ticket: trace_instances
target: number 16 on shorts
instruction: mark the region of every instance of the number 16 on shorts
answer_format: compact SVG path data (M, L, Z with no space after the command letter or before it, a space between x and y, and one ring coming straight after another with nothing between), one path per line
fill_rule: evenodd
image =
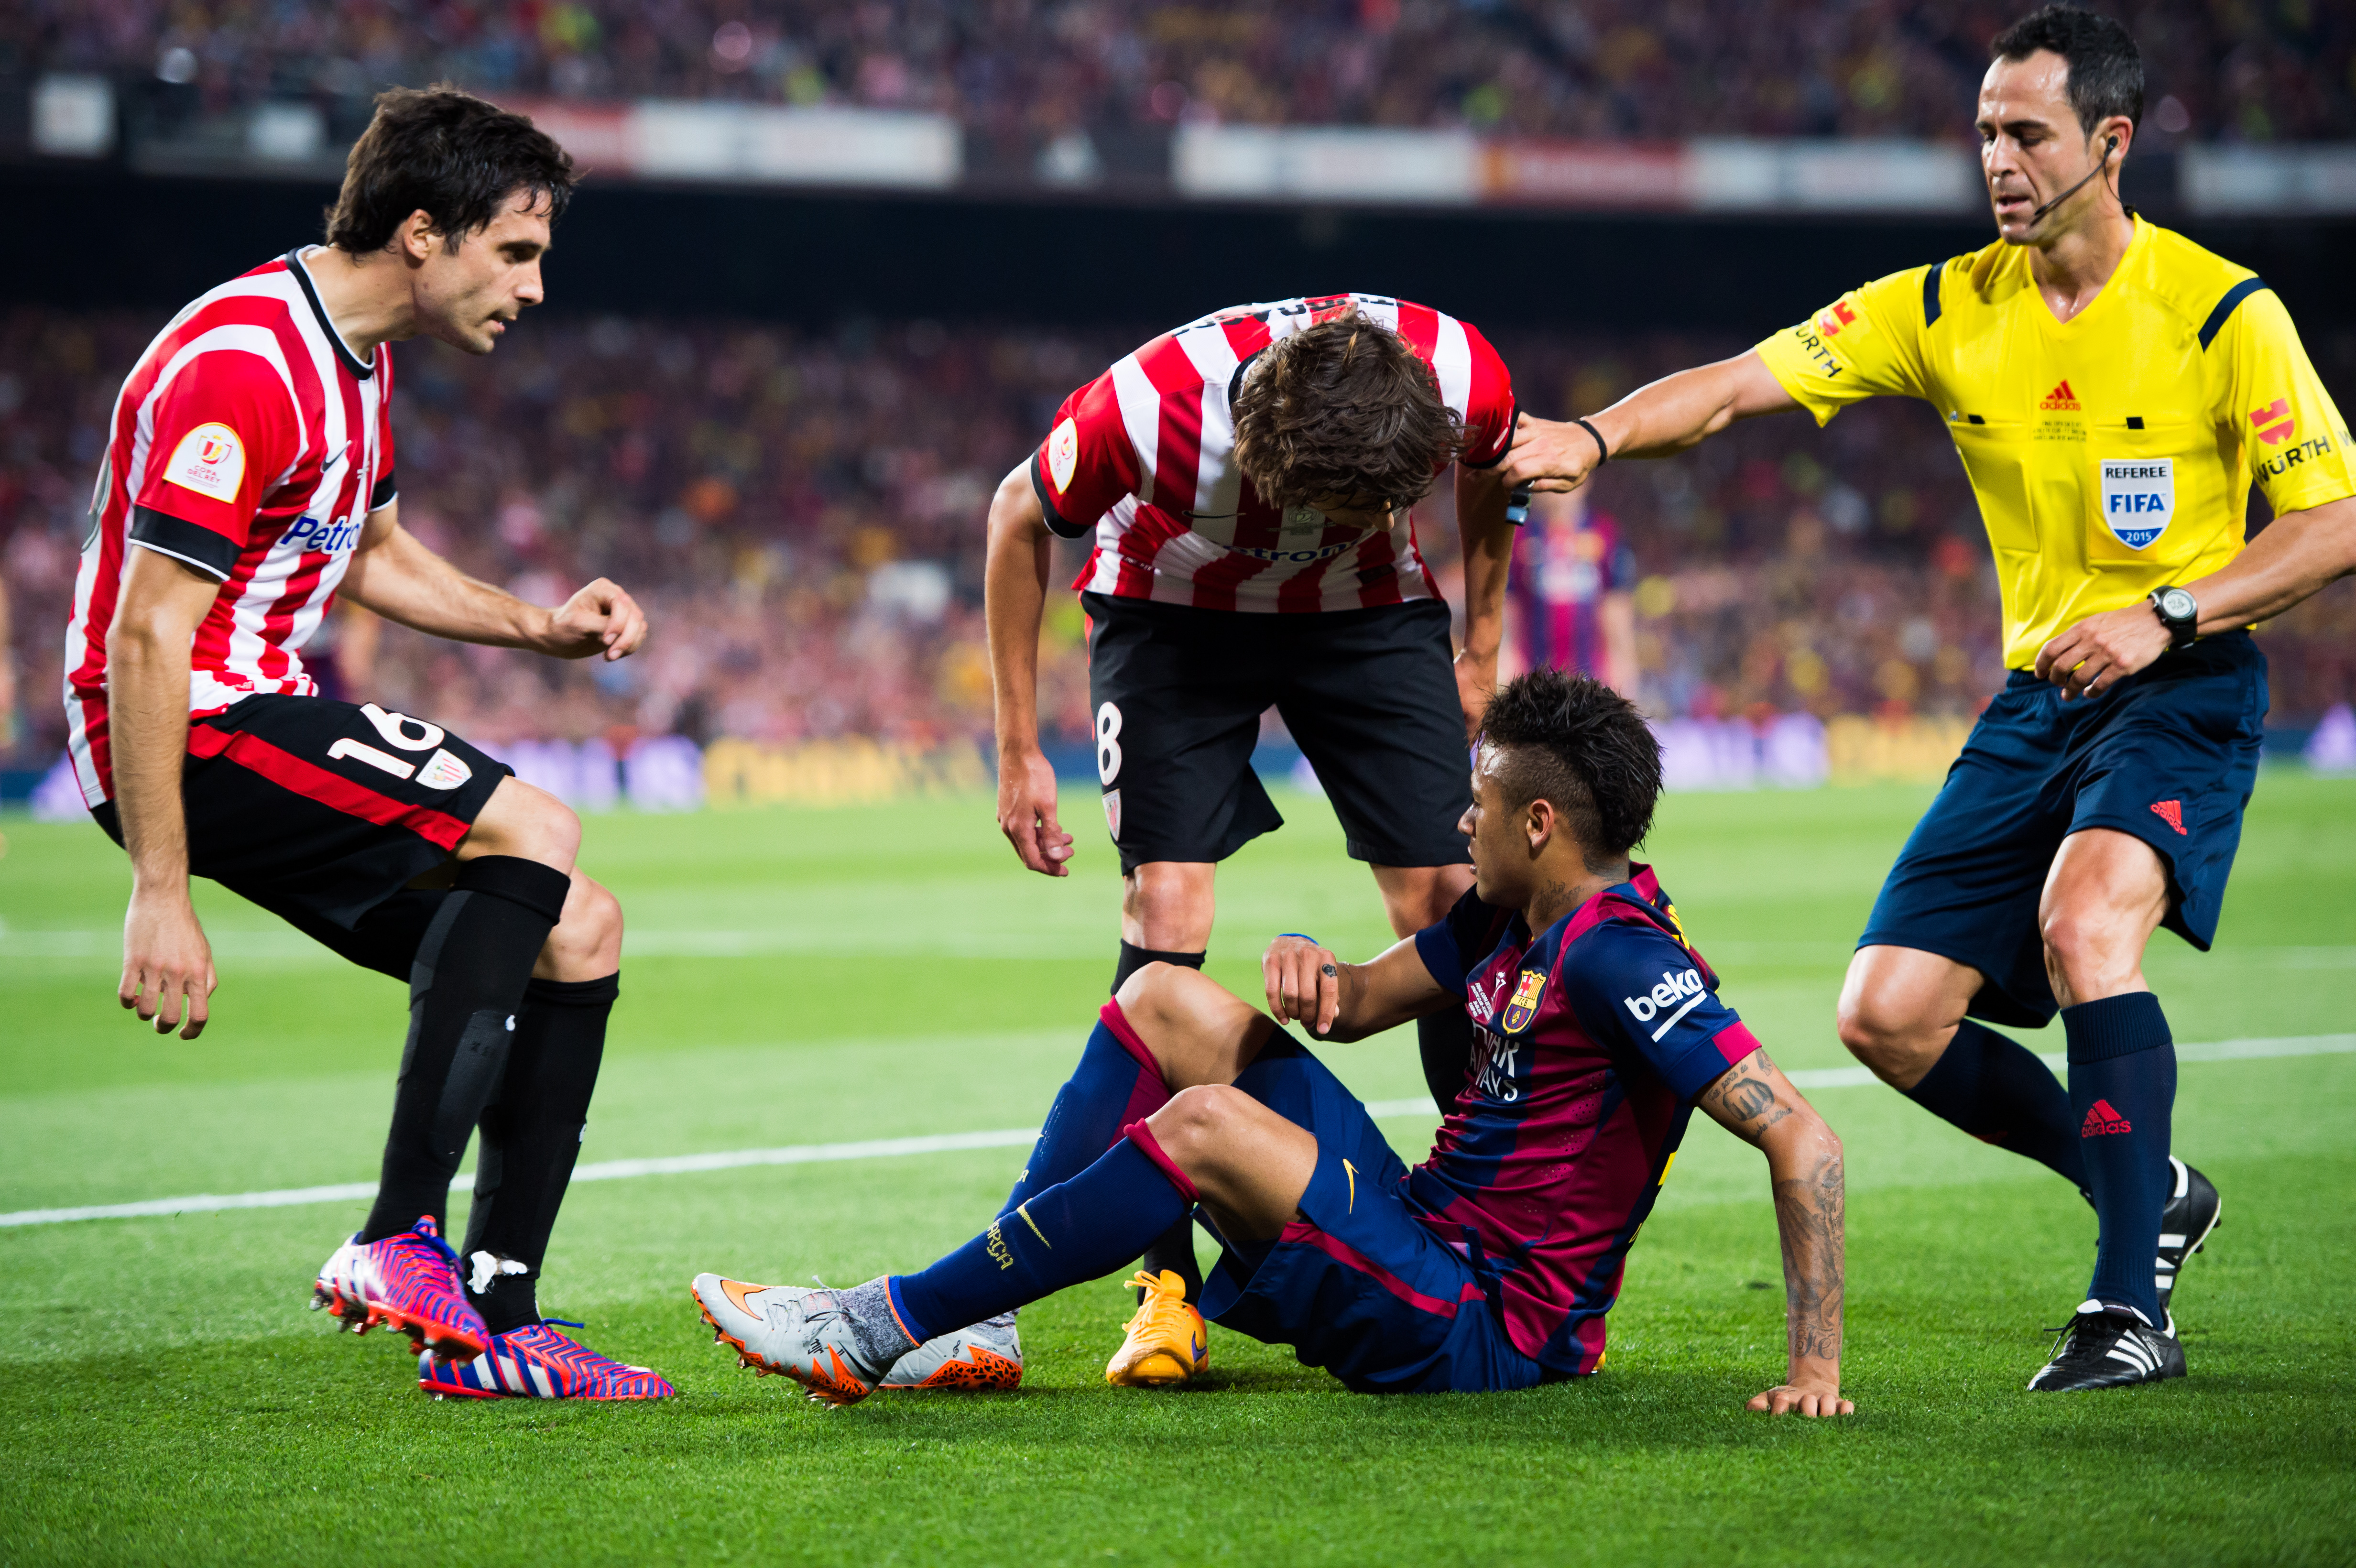
M1097 763L1101 784L1104 787L1103 805L1109 835L1118 845L1120 833L1121 792L1115 784L1122 766L1123 753L1118 739L1122 730L1122 716L1117 705L1108 700L1100 706L1096 714Z

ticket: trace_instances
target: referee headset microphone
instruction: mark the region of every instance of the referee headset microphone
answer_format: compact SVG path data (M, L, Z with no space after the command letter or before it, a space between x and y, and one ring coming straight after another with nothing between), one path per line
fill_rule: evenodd
M2110 168L2112 158L2118 147L2118 138L2115 133L2106 140L2104 152L2096 167L2061 193L2034 209L2030 222L2031 227L2042 221L2048 214ZM2122 203L2122 208L2133 217L2133 211Z

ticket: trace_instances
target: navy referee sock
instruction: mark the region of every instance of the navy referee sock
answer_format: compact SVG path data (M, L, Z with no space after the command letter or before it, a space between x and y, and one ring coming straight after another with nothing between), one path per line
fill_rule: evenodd
M1976 1138L2044 1163L2083 1191L2090 1187L2070 1095L2043 1061L2018 1042L1967 1018L1959 1025L1944 1053L1912 1088L1902 1091L1910 1099Z
M2063 1008L2061 1015L2068 1035L2070 1094L2101 1232L2089 1297L2107 1304L2132 1307L2157 1328L2166 1322L2157 1296L2156 1265L2161 1218L2173 1186L2169 1155L2177 1065L2170 1031L2156 995L2133 992Z

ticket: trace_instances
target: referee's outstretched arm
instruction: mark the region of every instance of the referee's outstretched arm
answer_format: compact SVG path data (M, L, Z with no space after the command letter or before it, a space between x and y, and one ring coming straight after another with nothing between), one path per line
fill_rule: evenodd
M1802 408L1754 349L1734 357L1677 372L1637 389L1612 406L1579 421L1554 422L1522 414L1501 473L1508 487L1527 484L1537 491L1569 491L1580 485L1607 457L1659 457L1684 451L1739 420Z
M2197 635L2232 631L2282 613L2340 577L2356 573L2356 497L2342 497L2308 509L2283 513L2219 571L2182 584L2198 603ZM2081 620L2041 646L2035 667L2038 677L2062 687L2064 699L2092 694L2146 667L2170 645L2170 633L2148 603L2139 603Z

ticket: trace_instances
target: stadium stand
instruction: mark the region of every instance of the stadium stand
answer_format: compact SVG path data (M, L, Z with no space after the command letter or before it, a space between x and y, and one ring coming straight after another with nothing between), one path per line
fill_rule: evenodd
M866 323L816 333L782 326L538 318L489 361L417 343L400 348L396 422L403 521L470 571L549 603L594 573L610 573L645 599L659 632L647 656L617 665L565 665L385 630L369 692L497 743L665 735L783 745L853 737L910 750L987 742L991 701L980 606L981 519L991 485L1037 439L1060 398L1141 336ZM1663 720L1969 716L2000 681L1993 568L1947 435L1927 410L1878 402L1851 411L1820 434L1797 419L1749 424L1676 462L1614 465L1598 479L1597 504L1622 520L1644 573L1635 592L1645 706ZM0 561L12 601L18 698L5 766L42 768L58 753L60 631L111 391L157 322L145 316L18 308L0 318ZM1741 346L1685 337L1590 337L1502 330L1495 335L1529 406L1541 411L1597 406L1660 371ZM2302 730L2356 695L2356 594L2341 584L2266 628L2276 725ZM1042 678L1045 721L1075 741L1089 732L1081 619L1072 596L1056 594ZM2356 381L2356 342L2342 335L2311 346L2329 381ZM1453 550L1444 493L1419 517L1444 572Z
M326 112L338 145L365 123L369 97L380 86L448 79L483 91L585 101L682 98L921 110L958 116L972 134L1025 147L1065 132L1181 122L1469 127L1509 135L1655 140L1698 135L1954 137L1993 32L2013 18L2017 5L1866 0L1837 5L1696 0L1662 7L1632 0L1333 0L1290 5L870 0L850 6L803 0L750 8L716 0L642 5L619 0L355 0L331 7L190 6L154 0L8 0L0 5L0 36L16 41L0 69L104 72L144 83L136 112L166 131L243 104L310 101ZM2141 40L2155 87L2150 124L2162 148L2177 140L2266 142L2356 138L2356 14L2342 5L2247 5L2239 0L2147 0L2115 6Z

